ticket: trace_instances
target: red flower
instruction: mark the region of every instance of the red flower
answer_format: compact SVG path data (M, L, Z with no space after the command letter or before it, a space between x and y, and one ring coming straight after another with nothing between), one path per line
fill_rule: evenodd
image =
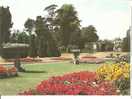
M81 72L69 74L62 76L53 77L47 80L42 81L39 85L37 85L35 90L33 91L30 90L23 93L23 94L27 95L28 94L32 94L49 95L113 95L117 94L116 92L116 88L112 85L113 84L107 81L98 82L98 83L96 82L97 78L97 77L96 73L92 72L84 71L85 72ZM36 93L33 93L34 92Z
M6 67L2 65L0 65L0 73L7 73L8 72Z

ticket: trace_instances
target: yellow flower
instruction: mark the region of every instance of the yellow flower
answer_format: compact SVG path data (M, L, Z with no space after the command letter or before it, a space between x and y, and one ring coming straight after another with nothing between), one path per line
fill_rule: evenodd
M120 78L121 77L129 78L130 74L129 75L130 71L130 64L129 64L125 62L119 62L121 63L111 64L112 65L105 64L101 66L97 69L96 73L102 77L104 77L104 80L116 80Z
M130 74L128 73L124 73L124 75L123 73L124 77L128 79Z

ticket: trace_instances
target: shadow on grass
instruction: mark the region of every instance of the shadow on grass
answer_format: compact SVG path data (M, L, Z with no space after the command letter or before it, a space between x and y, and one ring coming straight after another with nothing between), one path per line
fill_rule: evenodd
M29 70L25 70L24 73L47 73L47 71L37 71Z

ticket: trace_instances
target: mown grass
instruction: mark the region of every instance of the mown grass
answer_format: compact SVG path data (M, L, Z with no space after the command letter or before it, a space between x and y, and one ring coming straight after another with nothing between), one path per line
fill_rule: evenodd
M22 92L27 89L30 88L35 88L35 86L43 80L48 79L50 77L54 76L61 75L74 72L81 71L95 71L96 69L99 65L97 64L83 64L75 65L71 63L67 62L60 62L58 63L54 63L38 64L26 64L23 66L26 70L28 72L23 73L19 73L19 76L17 77L10 78L0 79L0 94L3 95L16 95L20 92Z

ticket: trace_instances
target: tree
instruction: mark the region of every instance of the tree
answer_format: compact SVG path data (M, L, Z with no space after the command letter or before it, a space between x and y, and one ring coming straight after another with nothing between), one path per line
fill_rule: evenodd
M57 5L53 4L48 6L43 10L48 12L47 18L46 16L46 20L50 30L52 30L52 33L54 29L54 25L55 13Z
M28 18L24 25L24 28L25 26L27 33L28 31L30 36L31 35L31 31L32 32L35 25L35 21L32 19Z
M37 40L35 35L32 34L30 37L31 40L30 45L29 56L35 58L37 55L37 49L38 51L36 44L37 46L37 41L35 40Z
M112 41L108 40L104 40L105 47L105 51L113 51L114 43Z
M73 33L77 33L76 32L80 27L80 21L77 16L77 11L75 11L75 8L70 4L64 4L61 8L56 11L56 18L55 22L58 28L59 38L61 45L61 46L65 46L67 49L67 46L72 42L70 41L74 39L73 35L72 37Z
M13 31L15 32L11 34L10 38L10 42L13 43L22 43L29 44L29 35L27 35L27 33L23 31L24 32L21 32L17 30L18 31Z
M47 24L46 26L46 22L45 19L41 16L37 16L35 24L35 31L37 35L38 45L38 55L41 57L46 57L47 55L47 42L49 30Z
M48 14L47 15L46 20L46 24L47 24L52 37L56 43L60 43L58 41L57 35L58 37L58 33L56 32L59 32L55 30L57 30L57 27L55 23L56 12L55 14L57 6L58 5L52 4L48 6L44 9L45 12L46 10Z
M28 18L24 25L24 26L26 30L29 34L29 46L30 44L29 52L29 56L34 57L38 56L37 55L37 51L36 38L34 34L32 33L34 28L35 28L35 20Z
M106 40L99 40L97 43L97 51L102 51L100 52L105 51L113 51L114 45L113 41L105 39Z
M95 33L97 32L94 26L91 25L87 27L83 27L81 30L81 36L82 36L81 40L86 49L90 52L88 53L92 53L94 50L94 45L93 44L97 41L98 41L99 38L97 34Z
M81 33L82 31L82 36L85 42L96 42L99 38L96 32L97 32L94 26L91 25L87 27L83 27Z
M29 35L26 34L26 32L20 32L16 35L18 36L17 39L17 43L20 43L29 44Z
M70 43L71 45L76 46L81 49L83 44L81 36L81 30L79 28L77 29L71 34ZM73 40L73 38L74 38L74 39Z
M41 57L51 56L49 57L53 56L51 57L55 56L53 57L57 56L61 56L60 55L59 51L56 45L56 43L52 36L52 33L49 29L47 23L46 25L46 21L45 18L44 18L40 16L38 16L36 20L36 22L35 26L38 42L38 55Z
M126 36L123 40L122 46L122 50L128 52L130 51L130 29L128 29L127 32Z
M3 43L5 43L9 42L10 33L10 29L12 26L12 19L11 21L12 17L9 9L9 7L5 8L4 7L0 7L0 48L1 48Z

